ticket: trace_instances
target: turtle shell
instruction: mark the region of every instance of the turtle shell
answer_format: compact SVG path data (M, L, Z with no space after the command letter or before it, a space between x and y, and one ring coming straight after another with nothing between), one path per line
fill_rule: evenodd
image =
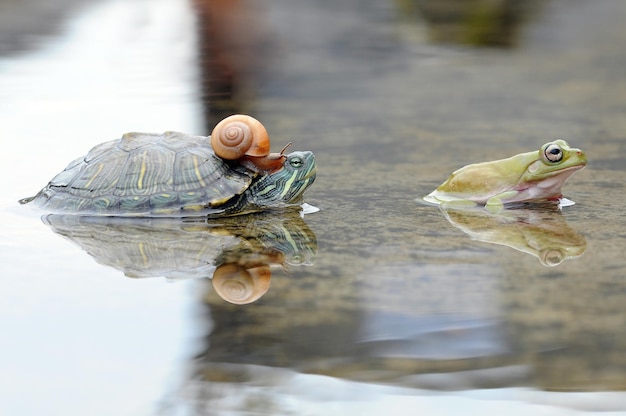
M31 202L47 211L57 213L77 213L89 215L152 216L166 216L225 211L227 205L250 186L257 174L233 162L226 162L214 154L209 137L188 135L176 132L166 132L162 134L138 133L127 133L120 139L103 143L91 149L87 155L75 160L56 176L34 197L22 199L21 203Z

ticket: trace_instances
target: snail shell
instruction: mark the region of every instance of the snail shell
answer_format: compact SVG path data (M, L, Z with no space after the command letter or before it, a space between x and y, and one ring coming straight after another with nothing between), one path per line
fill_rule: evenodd
M270 154L270 140L266 129L259 121L252 117L240 114L236 114L225 118L216 125L211 134L211 145L216 155L225 160L240 160L246 167L257 172L273 172L281 169L285 157L282 152Z
M237 114L228 117L220 121L215 127L211 135L211 144L216 154L220 157L227 160L234 160L242 158L244 155L256 157L261 157L269 155L270 145L269 137L266 129L260 122L252 117L245 115Z
M234 304L241 305L251 303L257 300L265 294L269 288L271 277L271 271L268 265L250 268L247 269L236 264L223 264L215 270L212 280L213 287L217 294L223 299Z

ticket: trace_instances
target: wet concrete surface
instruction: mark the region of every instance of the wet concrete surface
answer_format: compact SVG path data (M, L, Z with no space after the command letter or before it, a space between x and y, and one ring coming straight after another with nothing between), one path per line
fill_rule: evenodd
M172 117L168 128L204 135L222 115L233 112L251 113L267 126L276 149L293 140L293 150L313 150L318 164L318 176L305 199L322 210L303 219L317 240L314 265L275 270L269 289L258 301L244 306L228 303L214 291L209 280L193 281L196 343L185 365L191 369L170 401L196 410L213 405L227 411L289 414L291 401L308 403L328 388L322 381L309 393L282 391L294 373L311 374L417 391L474 391L523 388L533 391L622 392L626 386L626 336L624 236L624 142L626 98L624 4L614 0L534 2L524 9L508 9L505 2L485 2L505 8L486 13L508 21L501 36L457 36L469 33L465 23L479 18L444 2L461 15L427 8L428 1L382 2L355 0L341 3L281 2L235 2L226 11L220 2L193 2L200 25L197 88L202 117ZM462 165L528 152L557 137L586 152L590 164L566 183L563 193L577 204L546 216L524 213L512 218L479 219L474 231L495 223L516 227L497 226L499 241L485 239L480 233L468 234L473 219L447 217L437 208L415 203ZM529 248L548 243L574 254L548 268ZM226 26L244 21L243 35L225 38L201 25L227 14ZM607 401L601 396L590 404L573 404L575 411L622 410L623 396ZM141 125L161 129L166 107L158 107L152 117L141 117ZM23 257L2 260L26 279L31 275ZM166 92L134 88L134 94L158 101L167 99ZM525 251L506 245L519 235L528 236ZM50 178L29 173L31 192ZM362 393L332 395L334 401L364 397ZM27 225L33 236L46 226L35 220ZM176 96L182 106L195 107L190 95ZM530 400L514 402L511 409L523 409ZM60 168L84 150L57 162ZM561 403L560 395L542 399ZM268 397L250 386L263 386ZM242 403L223 401L246 396ZM27 157L21 152L15 156L26 163ZM16 202L25 193L6 198ZM503 22L493 22L487 34ZM25 192L22 183L13 192ZM574 394L564 401L577 402Z

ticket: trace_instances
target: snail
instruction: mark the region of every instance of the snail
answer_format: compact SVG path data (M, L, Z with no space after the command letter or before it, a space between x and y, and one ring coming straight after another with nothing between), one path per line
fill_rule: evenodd
M269 265L264 265L248 268L232 263L220 265L215 271L212 278L212 285L217 294L223 299L231 303L239 305L248 304L257 300L265 294L269 289L271 277L271 271Z
M226 160L238 160L246 167L258 173L272 173L281 169L286 158L285 151L292 143L288 143L279 153L270 153L270 140L266 129L259 121L252 117L246 115L236 114L221 120L214 128L211 134L211 144L216 155Z

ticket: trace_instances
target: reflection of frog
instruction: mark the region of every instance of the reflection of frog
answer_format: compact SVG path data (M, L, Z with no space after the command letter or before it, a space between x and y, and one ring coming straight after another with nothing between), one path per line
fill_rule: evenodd
M584 237L568 226L559 209L554 205L547 205L539 209L518 209L504 210L496 214L488 212L482 209L463 209L459 210L448 207L441 206L441 210L452 225L467 234L473 239L489 243L504 245L519 251L535 255L544 266L555 266L567 259L581 256L586 248L586 241Z
M201 277L212 278L213 287L222 298L232 303L249 303L261 297L269 287L271 275L270 266L286 267L313 264L317 253L317 243L315 235L306 224L297 210L288 210L281 216L260 213L211 221L196 219L177 219L157 218L145 219L114 217L93 217L70 215L47 215L42 220L57 233L77 244L95 258L98 263L120 270L128 277L154 277L161 276L171 279Z
M428 203L451 205L485 205L489 211L498 211L505 204L523 202L552 200L557 201L562 198L561 187L572 174L586 165L587 160L585 155L581 150L570 147L564 140L557 140L543 145L540 150L521 154L505 159L468 165L456 171L440 186L423 199Z

